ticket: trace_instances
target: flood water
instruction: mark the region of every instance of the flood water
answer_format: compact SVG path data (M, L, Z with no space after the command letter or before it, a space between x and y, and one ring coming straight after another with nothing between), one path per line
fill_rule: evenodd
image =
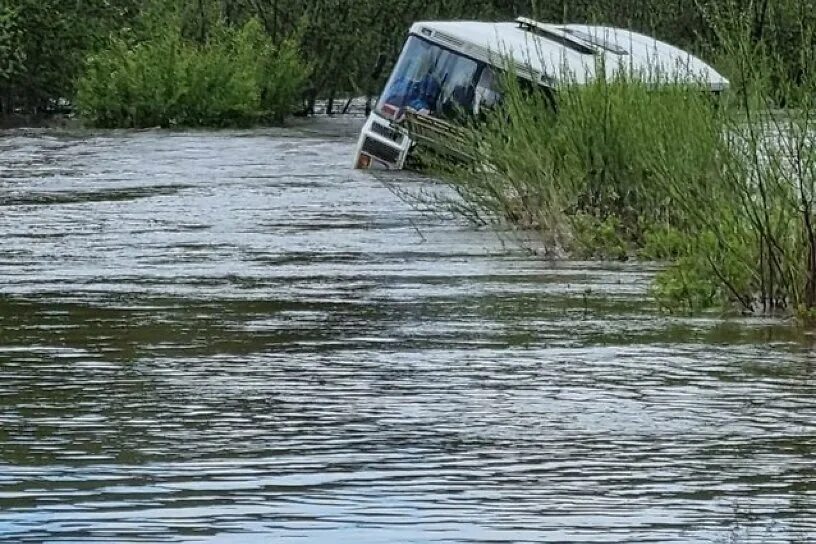
M426 182L412 176L378 176L350 170L354 125L324 123L281 130L238 132L7 132L0 139L0 542L221 542L342 543L599 542L816 542L816 373L813 338L775 320L663 316L646 293L653 268L638 264L546 262L458 221L415 212L388 187L417 188Z

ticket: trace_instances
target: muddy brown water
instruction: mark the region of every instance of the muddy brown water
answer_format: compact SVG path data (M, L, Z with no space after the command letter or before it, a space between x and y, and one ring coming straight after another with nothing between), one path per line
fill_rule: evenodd
M356 125L322 122L281 130L212 133L11 131L0 137L0 542L281 542L285 543L646 542L814 542L816 527L816 388L812 337L773 320L670 317L657 313L646 292L654 268L643 264L543 262L488 233L453 220L419 213L395 196L388 186L414 187L427 182L411 176L374 176L349 169Z

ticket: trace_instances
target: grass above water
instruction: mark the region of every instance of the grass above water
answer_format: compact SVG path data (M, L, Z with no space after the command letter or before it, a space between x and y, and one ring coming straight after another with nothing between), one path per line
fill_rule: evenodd
M665 84L656 88L625 77L585 85L566 84L557 89L557 108L552 109L548 93L524 91L513 78L506 78L503 108L465 130L467 144L479 158L478 164L455 164L440 158L431 165L455 188L458 198L435 201L477 222L507 225L536 232L549 248L575 256L659 259L672 263L653 283L654 296L668 310L693 310L725 304L746 312L776 313L811 318L816 310L816 215L812 204L816 193L816 148L814 60L802 55L798 82L786 77L788 69L764 43L752 40L749 20L734 13L720 21L720 53L729 60L732 91L715 98L698 86ZM808 44L813 34L803 33Z

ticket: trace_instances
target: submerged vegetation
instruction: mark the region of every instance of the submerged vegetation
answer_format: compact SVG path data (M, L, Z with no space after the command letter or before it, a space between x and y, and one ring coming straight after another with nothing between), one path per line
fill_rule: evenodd
M524 91L513 78L506 78L504 104L481 124L465 129L468 145L480 152L478 164L434 164L455 188L459 198L440 201L475 221L500 223L538 231L548 247L579 256L667 260L671 263L652 287L657 300L668 309L698 309L727 302L747 312L783 312L811 318L816 312L816 103L816 62L811 57L812 29L800 24L801 54L793 64L764 39L756 40L754 17L732 2L727 8L709 12L722 57L728 59L733 89L717 98L695 86L661 85L658 89L624 77L583 86L566 84L557 90L557 114L551 106L549 93ZM772 8L766 24L777 31L782 20Z

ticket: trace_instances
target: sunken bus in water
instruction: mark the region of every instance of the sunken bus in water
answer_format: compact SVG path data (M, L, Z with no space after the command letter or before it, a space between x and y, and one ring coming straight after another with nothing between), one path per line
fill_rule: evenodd
M521 80L553 90L561 83L568 81L582 84L599 77L611 78L624 67L631 74L660 74L660 80L701 85L716 93L728 87L728 81L705 62L687 52L648 36L627 30L602 26L545 24L519 17L515 22L496 23L480 22L419 22L412 26L406 43L381 96L363 128L355 152L355 168L402 169L414 146L405 116L436 121L449 121L464 112L476 115L483 109L492 107L501 100L499 71L512 66Z

